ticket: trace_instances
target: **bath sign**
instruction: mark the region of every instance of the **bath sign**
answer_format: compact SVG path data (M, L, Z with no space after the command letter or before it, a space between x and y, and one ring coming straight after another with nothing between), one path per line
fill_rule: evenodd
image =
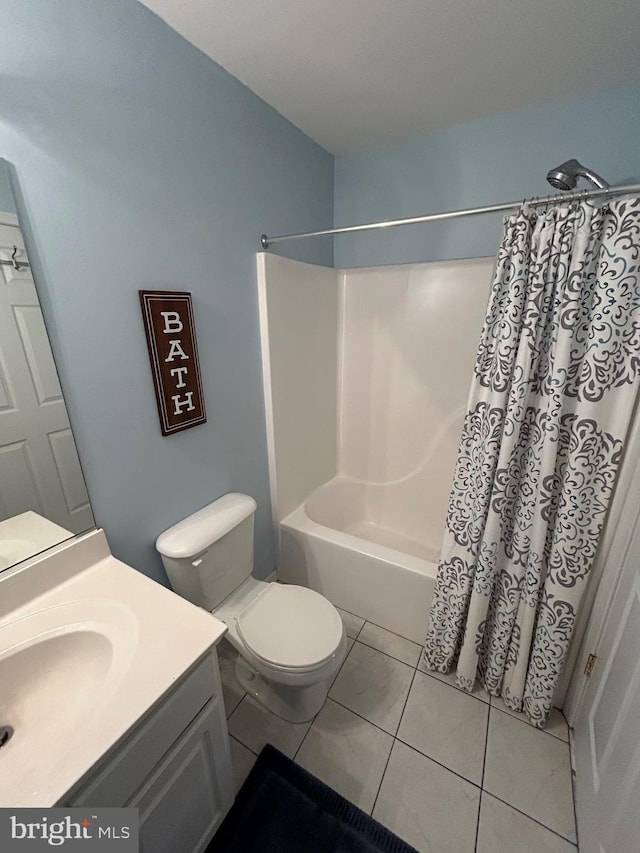
M191 297L190 293L163 291L139 291L148 348L162 434L166 436L206 422L206 415L198 357Z

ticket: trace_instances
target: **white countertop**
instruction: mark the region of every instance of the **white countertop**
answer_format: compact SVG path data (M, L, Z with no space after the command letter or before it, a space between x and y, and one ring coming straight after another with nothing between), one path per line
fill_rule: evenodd
M9 612L0 613L0 666L9 653L27 643L34 624L46 638L49 625L62 618L73 630L107 632L100 649L109 648L108 674L96 680L95 668L76 658L71 682L59 679L65 665L65 654L32 677L43 696L51 691L51 715L43 714L41 725L25 722L21 729L21 703L14 697L6 695L0 682L0 723L14 726L14 735L0 751L0 807L51 807L110 750L123 738L176 681L224 635L227 626L206 612L109 555L84 568L65 569L64 559L73 564L74 540L63 545L51 567L52 576L62 581L43 591L43 576L33 576L37 593ZM23 586L30 572L47 572L47 557L21 571ZM91 702L91 711L74 712L75 700ZM11 578L14 588L5 588L15 605L17 576ZM102 538L108 553L108 547L100 530L88 535ZM100 539L91 546L104 553ZM63 684L68 699L57 695ZM68 702L68 714L56 709ZM5 589L0 575L0 598Z
M32 511L27 511L0 522L0 570L11 566L70 538L74 535L72 531L67 530Z

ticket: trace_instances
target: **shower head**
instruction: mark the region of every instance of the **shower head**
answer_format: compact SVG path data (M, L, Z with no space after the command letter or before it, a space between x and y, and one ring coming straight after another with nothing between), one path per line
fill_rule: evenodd
M575 189L578 177L583 177L598 188L607 189L610 185L596 173L585 167L577 159L570 159L547 173L547 180L554 188L563 191Z

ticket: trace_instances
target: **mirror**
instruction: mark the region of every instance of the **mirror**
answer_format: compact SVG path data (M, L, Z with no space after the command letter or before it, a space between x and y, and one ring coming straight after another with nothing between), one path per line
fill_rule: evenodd
M0 571L94 526L94 520L71 428L19 224L6 161L0 159Z

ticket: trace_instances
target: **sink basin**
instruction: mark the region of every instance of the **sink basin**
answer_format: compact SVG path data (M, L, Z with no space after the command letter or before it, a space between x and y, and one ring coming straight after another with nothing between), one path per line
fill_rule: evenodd
M0 574L0 808L64 806L75 790L135 729L142 719L170 692L181 677L221 638L227 628L223 623L112 556L103 531L95 530L77 537ZM32 538L17 529L4 529L5 539Z
M0 727L7 726L13 730L10 738L0 750L0 773L11 775L13 764L23 772L30 767L40 773L55 772L55 765L60 746L64 746L63 752L74 748L77 732L89 726L126 673L133 654L137 632L137 622L132 612L117 601L98 601L70 602L31 613L0 627Z

